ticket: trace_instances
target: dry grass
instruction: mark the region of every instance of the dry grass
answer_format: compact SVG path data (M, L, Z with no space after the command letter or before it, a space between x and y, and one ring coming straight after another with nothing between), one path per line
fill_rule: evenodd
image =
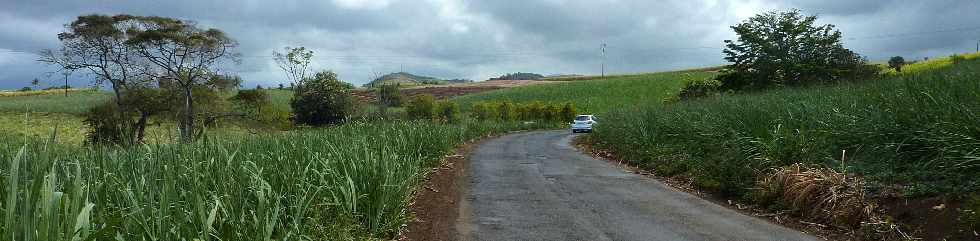
M764 198L786 206L796 212L804 218L822 223L831 224L839 228L857 231L864 240L916 240L912 236L902 231L899 225L893 222L891 218L883 215L878 205L872 198L868 197L865 191L865 180L831 168L808 166L798 163L792 165L773 169L766 175L762 175L757 184L760 196Z
M857 177L850 177L845 173L829 168L809 167L802 164L795 164L790 166L773 169L769 175L763 175L758 185L764 196L772 197L778 202L798 212L805 218L817 221L825 222L844 227L858 227L862 222L870 220L875 214L878 205L866 196L864 190L864 181Z

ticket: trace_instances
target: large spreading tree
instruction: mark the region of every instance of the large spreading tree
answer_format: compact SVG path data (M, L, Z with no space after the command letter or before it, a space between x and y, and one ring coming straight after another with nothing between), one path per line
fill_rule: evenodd
M194 138L195 123L194 88L207 84L218 71L219 66L225 61L235 61L237 56L230 51L238 44L222 31L214 28L204 29L198 27L192 22L163 17L151 16L147 17L138 17L136 24L126 30L126 34L130 37L126 42L146 64L141 66L147 67L143 72L155 79L163 79L172 81L181 90L183 99L179 129L182 141L189 142Z
M868 73L868 71L861 56L843 47L841 33L831 24L820 25L816 23L818 17L802 15L798 9L784 12L768 12L754 16L743 22L731 27L738 36L738 40L726 40L725 59L732 63L728 73L719 77L725 89L756 89L774 86L792 86L834 82Z
M142 131L145 127L146 119L154 111L127 104L138 101L129 99L142 97L138 94L125 96L129 93L144 92L140 89L147 87L150 83L140 71L138 56L131 45L127 44L129 37L124 30L133 24L136 17L128 15L107 16L103 15L83 15L65 26L64 32L57 34L62 46L59 50L42 50L39 61L59 66L65 71L73 71L80 70L94 77L96 87L106 84L113 90L115 107L115 119L123 121L117 129L133 130L120 133L125 136L113 137L125 142L134 143L142 140ZM138 117L132 118L134 111Z
M227 61L237 61L237 56L231 51L237 44L220 30L199 28L195 23L166 17L150 16L119 15L109 16L96 14L81 16L66 26L66 31L57 35L63 46L59 51L49 50L42 51L41 61L58 65L67 70L85 70L97 77L96 85L108 82L113 90L119 116L126 117L133 111L140 112L138 120L128 121L135 125L126 129L141 131L149 114L160 111L160 107L135 103L152 103L152 100L144 100L148 95L146 89L157 89L179 93L181 105L180 131L182 141L187 142L193 140L195 125L195 89L209 88L226 83L213 81L219 73L218 68ZM132 133L127 141L140 142L142 134Z

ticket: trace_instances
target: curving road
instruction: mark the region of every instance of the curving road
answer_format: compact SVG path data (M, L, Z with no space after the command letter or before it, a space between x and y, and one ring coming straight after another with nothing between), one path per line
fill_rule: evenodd
M819 240L803 233L748 216L671 188L653 179L628 172L610 163L581 154L570 143L572 135L564 130L530 132L510 135L488 141L479 146L471 158L467 175L468 188L462 195L456 228L457 240Z

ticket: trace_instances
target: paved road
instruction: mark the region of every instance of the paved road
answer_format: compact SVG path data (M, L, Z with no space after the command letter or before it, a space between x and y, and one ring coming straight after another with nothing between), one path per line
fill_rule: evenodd
M570 144L572 135L566 131L539 131L509 135L488 141L479 146L471 158L467 175L468 187L461 198L459 219L455 228L460 240L774 240L819 240L814 237L727 209L689 194L675 190L653 179L628 172L610 163L581 154Z

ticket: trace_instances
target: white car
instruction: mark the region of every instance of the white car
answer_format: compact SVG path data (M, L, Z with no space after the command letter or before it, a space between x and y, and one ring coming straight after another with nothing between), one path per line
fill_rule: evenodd
M592 132L593 126L598 123L596 117L592 115L577 115L571 125L571 129L573 133L586 132Z

